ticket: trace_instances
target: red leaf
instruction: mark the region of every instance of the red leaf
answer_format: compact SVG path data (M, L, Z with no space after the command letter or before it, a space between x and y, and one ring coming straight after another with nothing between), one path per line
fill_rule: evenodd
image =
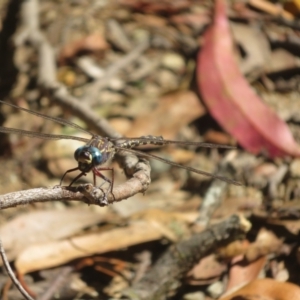
M300 146L295 142L291 133L286 123L281 120L269 107L265 105L252 89L241 73L235 60L229 25L226 15L226 4L225 0L216 0L213 25L206 32L204 38L204 45L202 49L198 54L197 72L198 78L198 83L203 99L212 115L224 128L228 132L237 139L244 148L253 153L265 152L272 157L288 155L296 156L300 156Z

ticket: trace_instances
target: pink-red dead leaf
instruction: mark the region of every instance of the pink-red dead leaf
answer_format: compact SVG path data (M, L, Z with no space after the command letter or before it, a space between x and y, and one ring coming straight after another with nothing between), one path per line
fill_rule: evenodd
M270 279L264 278L266 279L261 279L253 281L235 292L225 297L223 297L219 300L229 300L240 299L255 300L259 299L270 300L296 300L300 299L300 288L296 285L291 283L285 282L280 282Z
M242 146L250 152L257 154L262 152L272 157L289 155L294 156L300 156L300 146L295 142L291 133L286 123L281 120L269 107L265 105L249 85L241 73L235 60L229 24L226 15L226 4L225 0L217 0L215 3L215 11L213 24L207 31L204 38L204 44L202 49L199 53L197 67L198 83L203 99L212 115L224 128L228 132L237 139Z
M242 255L234 258L232 261L228 276L228 283L226 289L226 293L230 293L238 288L244 286L250 282L256 279L259 274L264 267L266 262L266 257L263 256L256 260L251 262L246 261Z
M196 265L193 268L187 275L188 279L188 283L191 285L197 285L210 284L216 281L226 271L227 265L224 261L222 261L218 260L216 254L212 254L205 257Z

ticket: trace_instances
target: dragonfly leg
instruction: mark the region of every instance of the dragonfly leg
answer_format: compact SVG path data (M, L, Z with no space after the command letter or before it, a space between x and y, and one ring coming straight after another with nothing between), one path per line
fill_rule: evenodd
M115 198L113 193L114 175L114 169L112 168L98 168L100 169L95 168L93 169L94 179L94 184L96 187L96 176L98 176L104 180L105 182L100 185L99 187L104 194L104 197L107 201L107 197L108 193L111 193L115 201ZM101 171L111 171L112 176L112 180L109 179L100 172ZM106 182L108 182L110 186L107 192L104 192L101 188L101 186Z
M63 180L67 173L69 173L80 169L77 167L66 171L62 177L60 181L60 187L62 184ZM74 179L70 185L71 187L72 183L74 183ZM76 181L78 179L76 176Z
M80 178L83 176L86 176L86 173L85 172L81 172L80 174L73 179L69 186L71 187L73 184L74 183Z

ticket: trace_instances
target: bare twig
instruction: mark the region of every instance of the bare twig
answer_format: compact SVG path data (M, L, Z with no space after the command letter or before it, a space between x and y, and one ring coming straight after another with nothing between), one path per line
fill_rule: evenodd
M151 263L151 252L149 251L143 251L135 256L138 261L140 262L137 269L134 277L132 281L132 284L135 284L140 281L141 278L145 275L147 271L150 267Z
M269 182L268 192L269 198L270 200L275 198L278 197L278 187L286 175L288 171L288 166L284 164L282 165L281 165L275 173L275 174L270 177Z
M42 296L38 297L38 300L46 300L53 299L55 294L59 291L62 286L66 281L68 277L69 274L73 271L74 271L74 268L70 266L65 266L67 267L63 267L61 273L59 274L58 275L50 285L50 286L48 289Z
M204 228L208 225L211 218L214 212L220 205L223 197L227 189L228 185L229 184L223 181L218 181L214 180L207 191L200 207L199 215L196 221L197 224L204 227Z
M228 183L224 181L220 181L214 180L211 184L204 197L199 211L199 215L196 221L196 223L204 228L207 227L214 212L220 205L226 192L228 187ZM229 163L237 153L235 151L231 151L223 160L220 166L218 173L226 177L231 175L229 171L230 168Z
M34 300L25 290L20 283L16 277L12 269L11 268L5 253L2 243L1 238L0 241L0 255L3 261L4 266L9 276L15 285L16 287L24 297L25 299L30 300Z
M148 300L153 299L166 299L169 292L181 285L182 278L192 267L192 266L202 258L216 249L244 236L246 232L250 229L250 223L244 218L236 216L233 216L225 221L212 226L208 229L200 233L193 236L189 239L181 242L173 246L159 259L157 261L151 270L137 283L123 293L125 295L130 299Z
M90 86L87 90L86 95L87 93L87 97L91 97L93 98L102 88L106 87L110 80L122 69L123 69L134 61L138 58L139 58L141 54L149 48L150 44L148 40L146 40L137 46L114 64L108 68L104 76L93 83Z
M126 183L115 187L112 194L108 195L108 199L104 199L103 190L88 184L81 185L77 187L63 187L59 186L52 188L40 188L32 189L5 194L0 196L0 210L21 205L30 204L38 202L59 201L80 201L85 202L88 204L93 204L103 206L126 199L138 193L144 193L147 189L151 181L150 176L150 169L148 161L142 160L135 165L134 174Z

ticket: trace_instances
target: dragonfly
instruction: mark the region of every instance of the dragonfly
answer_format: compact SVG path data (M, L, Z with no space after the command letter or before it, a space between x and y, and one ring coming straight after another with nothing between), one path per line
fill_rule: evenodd
M105 199L110 192L113 196L114 171L113 168L102 166L109 161L120 151L126 151L133 154L155 160L202 175L221 180L230 184L241 185L241 183L223 176L200 170L189 166L185 166L155 155L137 150L136 148L143 145L149 145L164 146L172 144L180 146L190 146L210 148L219 148L232 149L236 147L208 143L183 141L167 140L160 136L151 136L151 135L134 138L123 137L117 138L103 137L93 133L70 121L57 117L53 117L0 100L0 103L41 118L55 122L75 129L90 135L90 139L75 136L44 133L6 127L0 125L0 132L10 134L15 134L48 140L77 140L86 144L75 150L74 157L77 162L77 167L67 170L62 177L60 181L60 186L68 173L76 171L80 172L71 182L68 186L71 186L81 177L92 171L93 173L93 183L96 188L96 177L103 178L103 183L108 182L109 186L108 190L104 194ZM103 175L101 171L108 171L112 171L112 180ZM98 187L103 191L101 188L102 184Z

